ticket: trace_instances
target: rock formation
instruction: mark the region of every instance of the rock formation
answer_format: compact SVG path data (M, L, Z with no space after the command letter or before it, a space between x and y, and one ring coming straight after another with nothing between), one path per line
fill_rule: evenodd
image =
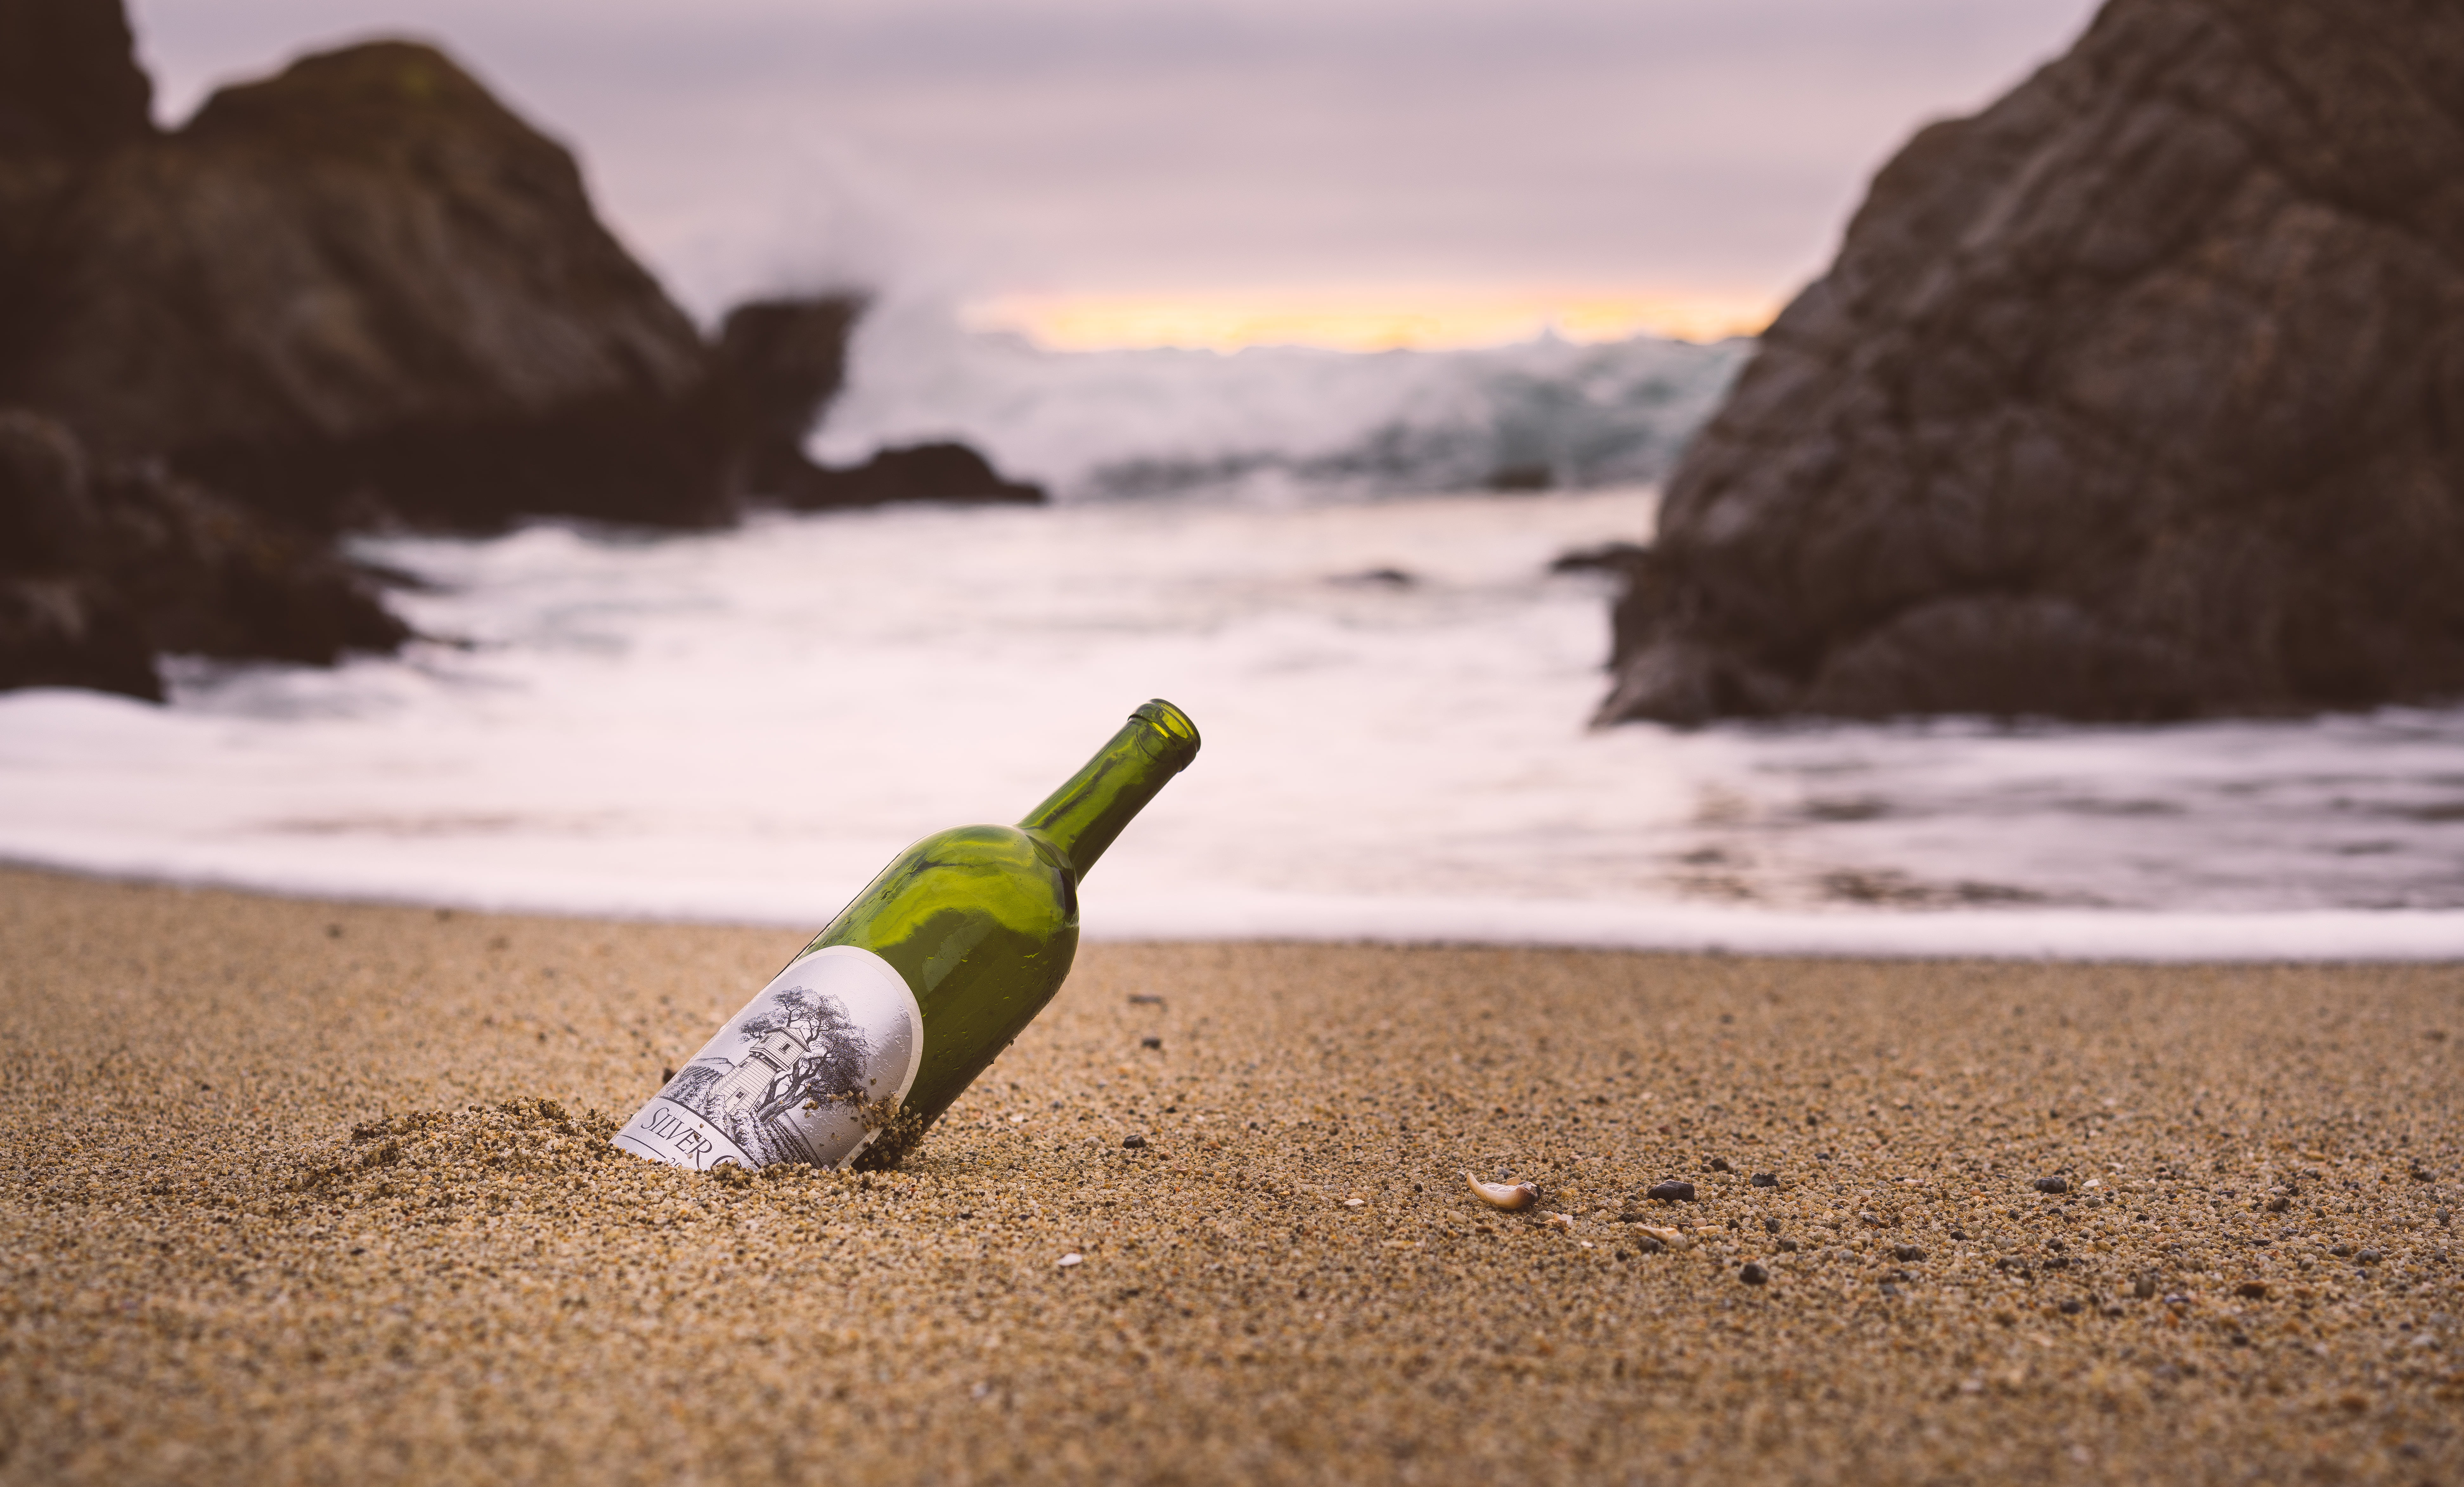
M861 466L833 468L805 464L778 494L779 502L792 509L806 512L915 501L982 504L1037 504L1047 498L1041 486L1005 479L976 449L959 443L941 441L881 448Z
M74 435L55 421L20 409L0 409L0 687L79 686L160 701L164 691L155 658L165 652L332 664L348 651L388 651L409 633L380 602L371 578L311 538L279 527L168 473L158 462L91 461Z
M808 508L906 498L1037 499L961 448L889 452L856 471L821 470L800 446L839 386L857 301L834 295L741 307L715 348L596 218L574 161L433 48L382 41L300 59L274 78L221 90L178 132L157 131L121 0L0 0L0 686L77 685L159 697L158 652L330 662L347 649L389 649L407 632L382 610L366 576L329 550L335 532L379 522L484 532L539 514L678 527L722 523L754 499Z
M2391 0L2111 0L2075 49L1979 116L1925 128L1877 176L1831 270L1790 305L1668 485L1659 537L1619 603L1608 721L1804 713L1847 716L1958 711L2119 719L2294 712L2464 692L2464 9Z
M843 297L751 301L728 313L715 354L714 378L723 444L728 452L726 485L738 500L807 512L917 500L976 503L1042 502L1046 494L1039 486L1006 480L977 450L960 444L941 442L881 449L862 466L839 469L818 466L803 453L803 443L843 383L847 338L863 304L854 298Z
M180 131L156 134L118 0L0 0L1 68L21 93L0 98L0 400L57 416L92 448L115 457L149 454L296 525L323 531L380 517L471 531L542 513L685 527L727 521L742 500L806 478L800 444L840 384L857 301L840 296L759 302L732 313L715 348L596 218L574 160L431 47L384 40L297 60L276 77L218 91Z
M0 158L88 158L152 136L150 81L135 61L133 38L119 0L12 0L0 6Z
M33 305L26 268L35 230L77 174L118 148L151 139L150 82L134 62L133 42L118 0L0 0L0 370L5 368L17 328Z
M852 297L760 300L737 306L725 317L715 356L720 419L730 455L727 484L749 500L782 496L804 479L811 467L802 448L823 411L844 385L847 338L863 305Z
M483 528L521 512L562 512L621 520L694 524L726 515L708 420L698 412L708 355L693 324L595 218L572 156L516 118L448 59L428 47L385 41L299 60L273 79L222 90L177 134L130 138L94 156L37 211L22 208L14 316L0 360L0 399L55 414L107 454L153 453L304 526L334 526L345 496L428 523ZM0 9L43 8L51 0L6 0Z

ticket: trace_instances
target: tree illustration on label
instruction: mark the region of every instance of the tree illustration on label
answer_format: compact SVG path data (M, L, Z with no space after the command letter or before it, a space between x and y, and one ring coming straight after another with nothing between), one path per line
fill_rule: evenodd
M894 1119L921 1062L922 1026L913 996L899 974L876 955L853 947L831 947L799 957L733 1018L614 1137L616 1145L645 1156L700 1170L731 1163L761 1167L783 1161L830 1166L852 1160Z
M788 986L760 998L735 1029L743 1048L737 1060L707 1055L682 1070L662 1094L705 1117L759 1165L789 1160L820 1164L831 1159L814 1148L803 1115L867 1100L865 1071L873 1050L839 998L802 986Z

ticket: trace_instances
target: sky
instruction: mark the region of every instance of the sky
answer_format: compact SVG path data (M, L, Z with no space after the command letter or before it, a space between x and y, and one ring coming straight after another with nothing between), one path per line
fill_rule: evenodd
M1580 339L1654 329L1702 337L1753 329L1821 268L1873 170L1923 122L1978 109L2068 46L2094 11L2091 0L131 0L163 120L183 120L217 83L264 74L297 54L383 33L438 41L532 121L576 148L609 222L698 316L753 294L850 287L948 303L970 325L1021 330L1048 344L1459 344L1516 339L1547 323Z

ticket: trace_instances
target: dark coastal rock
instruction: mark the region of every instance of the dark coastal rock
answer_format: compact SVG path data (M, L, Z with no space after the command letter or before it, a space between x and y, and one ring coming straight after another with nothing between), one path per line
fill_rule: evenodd
M804 454L803 446L844 383L847 339L864 306L857 295L825 295L808 298L759 300L739 306L727 315L715 353L714 387L728 461L727 488L741 502L816 511L904 501L1041 502L1046 497L1040 487L1004 479L977 449L948 441L884 448L859 467L834 468L818 465Z
M86 570L102 536L81 447L57 423L19 410L0 410L0 688L73 685L159 700L162 690L153 652L138 618L117 593Z
M134 60L134 41L120 0L0 0L0 157L88 157L152 136L150 81Z
M1491 471L1484 483L1484 488L1489 492L1503 493L1525 493L1545 492L1554 488L1556 479L1553 468L1546 462L1526 462L1501 466Z
M726 315L715 353L715 384L731 461L729 487L747 499L783 496L810 479L814 469L802 446L845 383L847 339L864 305L854 296L834 295L799 299L764 299L739 305Z
M687 528L726 522L755 500L812 509L903 500L1040 500L959 445L888 450L853 470L816 468L800 448L840 385L857 298L766 299L735 311L714 347L596 218L574 160L432 47L383 40L300 59L273 78L221 90L177 132L157 131L121 0L0 0L0 407L14 407L0 440L0 687L61 683L159 696L155 657L165 651L318 662L398 645L407 632L380 606L368 574L329 550L337 532L387 524L486 533L536 514Z
M2111 0L2075 49L1978 117L1925 128L1878 175L1832 269L1788 308L1668 485L1657 545L1630 573L1616 623L1615 683L1601 720L1969 712L2120 720L2294 712L2464 693L2464 11L2394 0Z
M881 449L863 465L837 470L809 464L777 494L781 503L797 510L813 511L910 501L1037 504L1047 498L1041 486L1004 479L979 452L956 442L935 442Z
M1614 540L1564 551L1551 561L1548 571L1553 574L1593 573L1626 575L1638 570L1646 562L1649 549L1636 542Z
M25 287L35 229L92 162L117 148L151 138L150 83L134 60L133 42L120 0L0 0L0 365L33 301Z
M735 310L713 346L596 217L571 153L519 119L437 50L385 40L301 58L272 78L220 90L177 132L156 132L120 0L0 1L0 401L55 416L101 456L150 458L314 533L384 523L486 532L537 514L679 527L726 522L750 499L820 507L905 499L1028 499L969 451L939 446L891 452L853 471L819 470L800 448L841 385L855 296L765 299Z
M158 462L91 462L76 439L57 422L24 410L0 409L0 689L33 686L84 687L159 701L164 693L155 657L171 653L330 665L347 653L390 651L407 638L407 628L382 606L373 578L314 539L276 525L166 471Z
M708 355L693 326L595 218L571 154L516 117L444 55L424 46L383 41L301 59L274 78L219 91L180 132L127 143L97 159L29 231L16 326L0 360L0 397L56 415L105 454L153 453L305 527L336 526L345 495L420 521L462 527L499 525L513 513L560 512L619 520L692 524L725 515L702 397Z
M71 433L54 421L18 409L0 409L0 569L23 573L62 573L77 565L94 547L98 523L89 489L85 452Z

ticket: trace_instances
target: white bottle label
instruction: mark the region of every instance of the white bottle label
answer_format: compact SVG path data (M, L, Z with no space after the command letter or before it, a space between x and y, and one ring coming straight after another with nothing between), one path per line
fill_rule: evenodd
M860 948L837 945L796 959L757 995L614 1136L614 1145L639 1155L701 1170L732 1163L753 1168L792 1161L825 1167L848 1165L879 1135L912 1087L920 1064L924 1033L918 1003L901 975L879 956Z

